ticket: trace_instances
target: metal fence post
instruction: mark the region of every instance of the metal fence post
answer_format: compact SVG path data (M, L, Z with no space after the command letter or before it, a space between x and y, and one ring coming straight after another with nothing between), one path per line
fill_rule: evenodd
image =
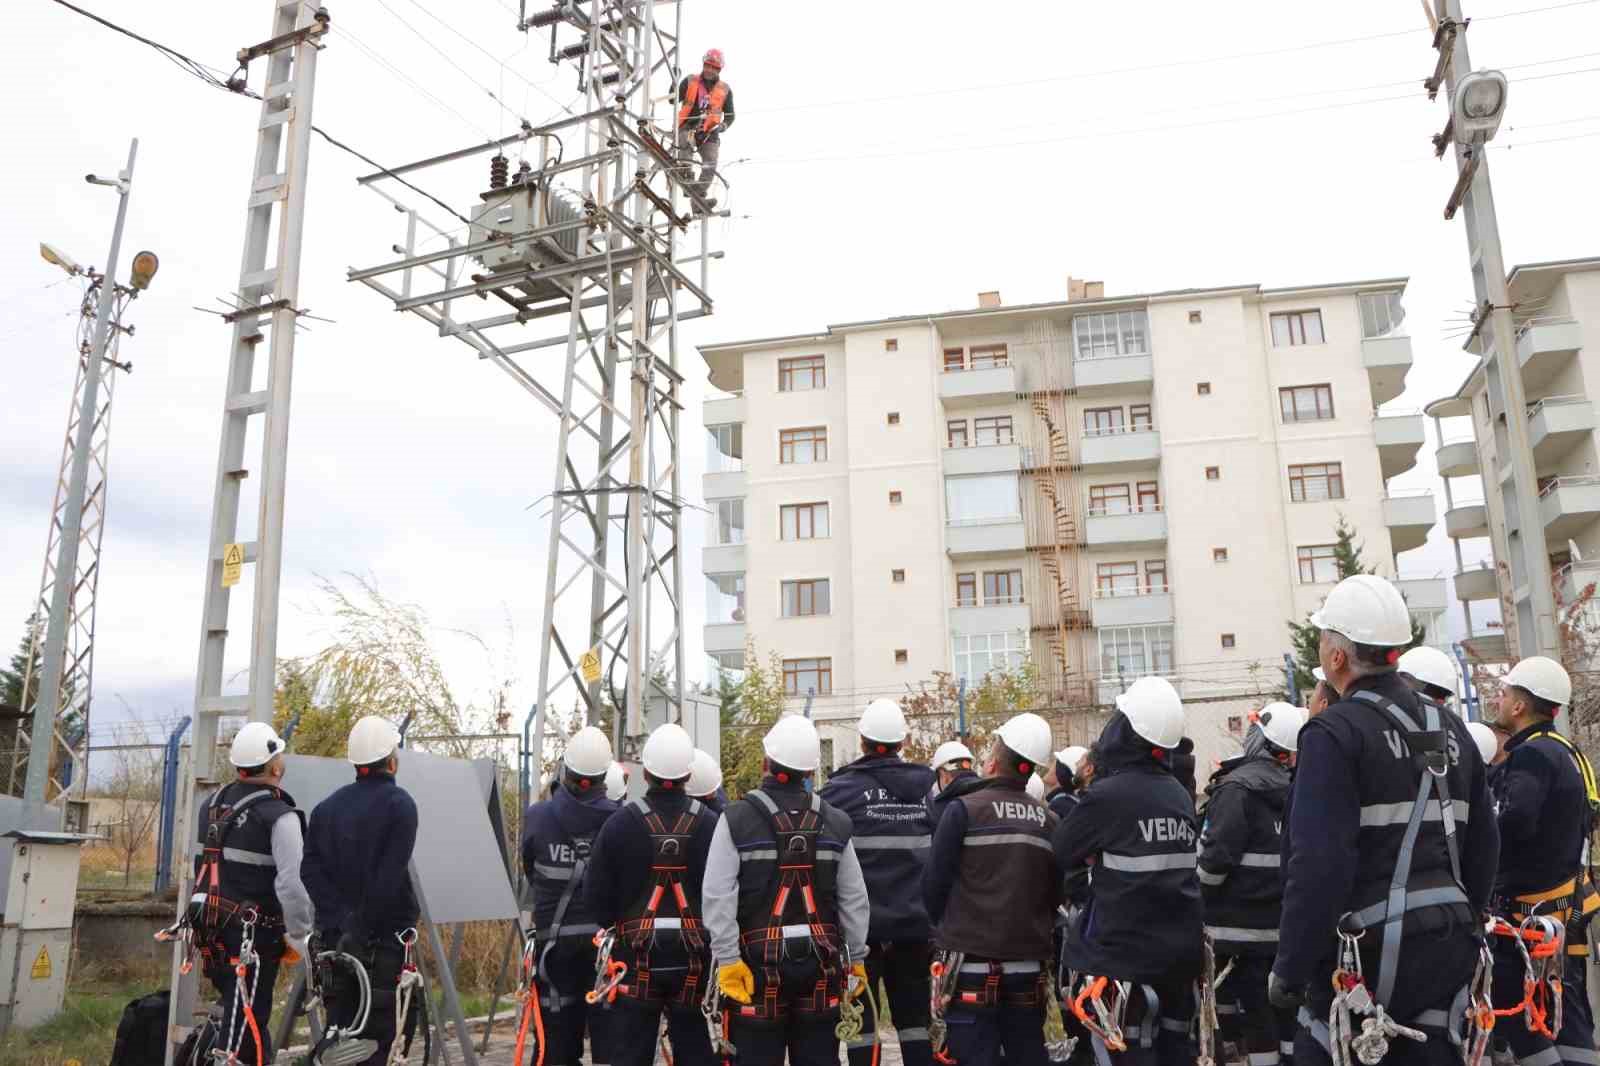
M159 895L172 884L172 858L175 841L175 824L180 740L192 720L186 714L169 734L164 755L160 802L161 806L158 836L158 851L154 890Z

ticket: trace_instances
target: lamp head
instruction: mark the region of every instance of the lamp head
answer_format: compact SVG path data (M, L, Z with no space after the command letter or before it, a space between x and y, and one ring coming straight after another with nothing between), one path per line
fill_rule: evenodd
M1481 70L1466 75L1457 84L1452 103L1454 135L1457 141L1464 144L1481 144L1493 139L1503 118L1507 100L1507 80L1501 72L1494 70Z
M157 254L144 249L135 255L132 262L130 283L132 288L137 291L142 291L146 289L157 272L159 265Z
M69 276L76 276L85 272L77 263L64 253L47 243L41 242L39 248L41 256L44 260L63 269Z

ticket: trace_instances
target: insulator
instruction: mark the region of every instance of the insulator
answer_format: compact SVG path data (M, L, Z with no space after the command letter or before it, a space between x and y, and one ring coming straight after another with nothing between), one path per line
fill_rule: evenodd
M494 189L503 189L508 185L509 165L509 159L503 154L498 153L490 160L490 177L489 188Z
M517 172L512 184L519 186L528 185L533 183L533 172L531 166L528 161L525 159L520 161Z
M614 70L602 75L599 82L604 85L616 84L621 78L621 72L618 70Z
M531 28L545 28L553 25L562 20L563 16L562 8L558 5L530 16L526 21L525 26Z
M588 51L589 47L587 40L563 47L557 51L557 57L561 59L574 59L583 55Z

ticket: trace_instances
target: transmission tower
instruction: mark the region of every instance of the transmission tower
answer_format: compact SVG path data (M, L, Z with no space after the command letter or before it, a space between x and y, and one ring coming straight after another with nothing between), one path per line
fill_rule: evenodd
M557 120L492 141L359 178L405 214L404 258L349 273L508 373L554 420L556 447L552 478L533 492L549 510L535 734L543 738L546 712L576 709L592 724L616 707L614 731L620 754L629 751L649 724L681 718L685 669L683 598L679 322L711 314L709 275L714 218L727 216L691 192L673 156L674 92L678 83L681 5L648 0L566 0L521 20L519 29L550 35L550 61L572 67L583 103ZM445 167L490 155L455 218L466 226L431 221L406 199L420 183L436 193ZM552 349L565 353L560 372L527 370L520 357ZM419 254L419 237L446 242L437 250ZM727 184L719 177L712 193L726 205ZM541 320L562 323L538 336ZM522 157L515 174L507 150ZM471 318L484 303L495 313Z

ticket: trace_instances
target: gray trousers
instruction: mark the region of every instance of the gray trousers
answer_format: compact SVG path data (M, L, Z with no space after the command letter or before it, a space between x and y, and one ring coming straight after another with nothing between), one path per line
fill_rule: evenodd
M697 121L691 118L691 124L678 129L676 139L677 155L681 171L691 191L702 200L706 197L715 174L720 152L720 134L713 134L702 139L696 144ZM701 170L697 180L687 180L691 173L694 157L697 150L702 164Z

